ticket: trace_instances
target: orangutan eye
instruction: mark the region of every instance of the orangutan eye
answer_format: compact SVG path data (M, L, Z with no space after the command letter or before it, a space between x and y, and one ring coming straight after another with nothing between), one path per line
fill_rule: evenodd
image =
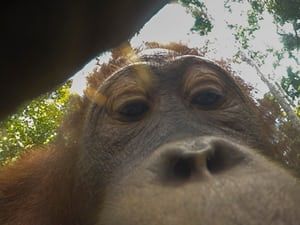
M219 91L215 90L201 90L192 96L191 101L192 104L203 109L204 109L208 110L217 108L223 101L224 100L224 96Z
M141 119L142 116L148 111L149 111L149 106L147 102L146 101L136 100L137 101L132 101L127 103L120 107L120 108L118 111L119 114L125 119L129 121L135 121Z

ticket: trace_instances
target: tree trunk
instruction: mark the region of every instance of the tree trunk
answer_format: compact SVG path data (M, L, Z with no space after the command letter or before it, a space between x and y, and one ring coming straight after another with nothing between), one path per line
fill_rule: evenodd
M292 123L292 126L300 132L300 121L293 109L290 106L287 99L285 98L283 94L281 94L280 90L277 89L275 85L272 84L260 70L253 60L252 60L243 54L242 53L241 58L242 60L248 64L256 69L257 73L262 81L267 85L269 89L271 94L275 97L279 104L282 108L287 114L288 118Z

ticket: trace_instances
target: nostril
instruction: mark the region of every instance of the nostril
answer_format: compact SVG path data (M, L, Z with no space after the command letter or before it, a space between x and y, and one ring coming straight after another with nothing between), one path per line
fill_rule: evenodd
M206 160L206 164L208 171L212 174L218 173L223 171L227 169L229 166L226 161L227 161L226 157L227 157L224 153L220 148L216 148L215 150L210 152L210 155L209 153Z
M177 145L167 145L167 147L159 149L151 159L147 168L153 173L162 181L170 182L173 184L177 182L180 184L185 183L189 181L201 179L206 177L210 174L217 174L225 172L238 165L243 162L247 162L248 158L240 148L239 145L220 139L212 140L209 142L192 143Z
M228 145L224 145L214 144L216 145L212 147L212 149L207 156L206 161L206 166L208 170L211 174L215 174L219 173L224 172L241 163L245 158L245 156L234 146Z
M178 179L183 180L190 178L193 172L196 170L195 161L192 157L182 157L184 158L179 158L174 160L173 167L172 165L171 170L173 177L174 177Z

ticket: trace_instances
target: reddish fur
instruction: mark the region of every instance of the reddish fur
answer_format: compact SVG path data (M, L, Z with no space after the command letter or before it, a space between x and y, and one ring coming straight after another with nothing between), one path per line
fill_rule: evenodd
M74 165L76 154L70 150L54 150L50 148L44 151L35 151L25 156L15 164L3 169L0 175L0 225L7 225L28 224L44 225L63 224L61 225L72 224L79 224L79 220L75 221L77 217L76 213L77 209L77 196L74 190ZM69 155L68 151L73 153Z

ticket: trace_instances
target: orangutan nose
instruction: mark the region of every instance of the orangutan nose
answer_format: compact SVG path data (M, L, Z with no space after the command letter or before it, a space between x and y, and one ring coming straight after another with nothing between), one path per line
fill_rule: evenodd
M186 140L179 142L175 142L167 144L157 150L151 159L151 170L155 172L161 179L168 181L189 181L191 178L207 176L223 173L240 164L246 157L245 153L239 148L239 146L229 141L217 138L210 138L212 137L204 138L203 137L195 140Z

